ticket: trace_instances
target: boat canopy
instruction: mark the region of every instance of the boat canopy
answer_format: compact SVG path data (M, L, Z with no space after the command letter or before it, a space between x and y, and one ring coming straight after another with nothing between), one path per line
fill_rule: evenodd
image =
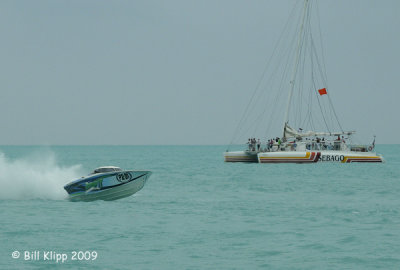
M122 169L118 167L112 166L105 166L97 168L91 173L93 174L109 172L118 171L122 171Z

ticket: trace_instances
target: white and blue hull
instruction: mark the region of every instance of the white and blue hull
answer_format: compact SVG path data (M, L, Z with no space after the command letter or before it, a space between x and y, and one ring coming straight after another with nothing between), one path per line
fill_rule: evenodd
M90 176L71 182L64 187L69 194L69 199L72 201L83 201L106 200L106 201L124 198L132 195L142 189L151 174L151 171L124 171L120 172L103 173Z

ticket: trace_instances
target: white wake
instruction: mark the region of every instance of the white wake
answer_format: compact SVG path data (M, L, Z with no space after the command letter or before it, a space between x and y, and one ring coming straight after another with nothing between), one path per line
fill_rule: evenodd
M4 153L0 152L0 199L52 199L57 200L67 198L67 193L62 187L68 182L80 177L81 166L77 165L68 167L63 167L57 164L56 155L50 151L41 151L29 155L25 157L13 160L6 157Z

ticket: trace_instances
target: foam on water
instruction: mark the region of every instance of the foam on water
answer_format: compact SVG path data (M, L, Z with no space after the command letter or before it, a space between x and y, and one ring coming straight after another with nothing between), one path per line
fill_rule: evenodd
M19 158L14 160L6 157L4 153L0 152L0 187L0 199L52 199L56 200L65 199L67 195L63 187L67 182L80 177L81 166L77 165L68 167L64 167L57 164L56 155L50 151L41 151L32 153L22 158Z

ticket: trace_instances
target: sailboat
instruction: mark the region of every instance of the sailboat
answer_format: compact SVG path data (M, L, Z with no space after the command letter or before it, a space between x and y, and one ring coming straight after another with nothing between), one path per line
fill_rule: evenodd
M277 71L281 71L280 83L268 89L275 88L279 91L275 98L270 94L267 100L272 100L270 107L273 111L267 116L272 119L279 108L285 107L282 137L269 138L264 148L254 137L248 140L248 149L240 151L233 151L227 150L224 154L224 161L229 162L289 163L304 163L327 162L347 163L360 162L384 162L383 156L374 153L375 143L375 136L371 145L355 144L351 141L356 131L344 131L339 121L329 93L323 57L322 41L318 44L316 40L317 35L312 34L314 29L311 11L318 8L316 1L304 0L297 22L294 26L293 32L297 40L291 43L289 39L282 41L282 35L275 48L287 53L274 53L278 59L279 66L271 72L270 80L275 79L280 76L275 75ZM279 94L288 88L288 95L286 106L278 102ZM245 113L253 109L254 101L261 84L260 82L246 109ZM293 10L287 22L293 22L294 12ZM324 131L316 131L318 122ZM290 32L289 27L285 26L283 33ZM245 122L243 117L239 123L238 127ZM293 45L294 49L287 48L286 44ZM292 68L288 68L290 60L292 58ZM318 36L322 39L320 28ZM287 80L289 84L281 83ZM263 75L263 79L266 73L267 67ZM309 130L305 131L306 126Z

